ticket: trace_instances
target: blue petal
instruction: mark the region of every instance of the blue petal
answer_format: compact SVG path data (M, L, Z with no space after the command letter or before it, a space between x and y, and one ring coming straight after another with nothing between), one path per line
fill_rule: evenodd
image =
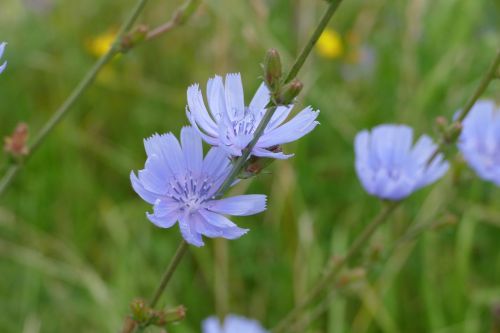
M179 220L179 227L182 235L185 240L190 244L195 246L200 247L204 245L204 243L200 234L194 230L195 229L191 227L191 222L188 216L184 215L184 216L179 217L178 222Z
M249 319L244 317L231 314L225 317L224 324L224 332L231 333L267 333L267 331L262 327L258 321Z
M241 77L239 73L231 73L226 75L225 84L225 93L226 105L227 113L231 119L239 118L242 117L245 111L243 87Z
M275 111L267 127L266 128L266 132L274 129L283 123L290 113L293 108L293 103L292 105L286 106L279 106Z
M304 136L313 130L319 122L315 121L319 113L320 112L314 111L309 107L302 111L289 121L286 123L264 134L258 141L257 146L261 148L266 148L281 144L292 142Z
M216 121L220 120L224 114L227 114L225 100L225 93L223 81L221 77L216 75L215 77L208 80L207 85L207 97L210 111L213 117Z
M225 217L219 214L211 212L203 209L198 211L208 223L213 226L221 229L222 234L219 236L228 239L236 239L248 232L248 229L239 228L235 224Z
M185 173L186 168L186 164L182 150L178 141L172 133L168 133L161 135L156 134L145 140L144 141L145 148L148 155L149 156L155 155L161 158L172 174L176 175Z
M251 101L249 105L250 108L255 111L259 111L265 108L268 103L269 103L270 99L270 93L265 83L262 83L259 87Z
M220 324L220 322L218 318L214 316L213 316L206 319L202 322L202 333L224 333L224 332Z
M252 154L256 156L263 157L273 158L278 159L286 159L290 158L294 156L294 154L285 154L282 152L272 152L266 149L262 148L255 148L252 150Z
M168 198L163 198L156 201L154 205L154 214L147 213L147 216L150 221L157 226L163 228L170 228L176 223L179 218L180 214L178 208L179 208L178 203Z
M188 120L194 129L195 129L202 139L210 145L214 146L218 146L220 143L220 139L219 141L218 136L219 135L211 136L202 131L197 123L193 114L187 109L186 110L186 115L188 119Z
M158 198L158 196L150 191L146 190L132 170L130 174L130 178L132 185L132 186L136 193L145 201L150 204L154 204Z
M1 43L0 44L0 60L4 52L5 48L7 44L8 43L3 42ZM0 65L0 74L4 71L7 65L7 64L6 60L4 63Z
M210 177L217 180L221 175L226 174L230 171L230 161L226 152L222 148L216 147L212 147L209 151L203 161L203 165L202 170L203 170L203 174L212 176Z
M261 212L266 209L266 195L240 195L227 198L216 200L212 200L207 207L210 211L221 214L241 216L246 216L256 214Z
M201 138L193 127L183 127L181 131L181 142L185 160L188 169L196 175L200 174L202 170L203 160L203 152Z
M189 112L193 117L196 122L208 135L213 136L217 136L217 126L213 120L209 115L206 109L200 89L198 84L193 84L188 88L187 93Z

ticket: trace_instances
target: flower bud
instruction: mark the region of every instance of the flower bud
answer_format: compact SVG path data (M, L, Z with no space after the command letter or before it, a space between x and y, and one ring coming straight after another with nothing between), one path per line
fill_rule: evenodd
M4 148L5 152L9 153L15 158L20 158L29 154L29 149L27 145L27 141L29 136L29 129L27 124L23 123L19 123L16 127L12 135L4 138Z
M279 53L276 49L272 48L267 52L266 57L264 63L264 79L266 84L271 92L275 92L279 90L282 73L282 69L280 57Z
M132 301L130 305L133 320L139 323L142 323L149 319L150 315L149 311L149 307L147 307L145 301L141 299L137 299L133 301Z
M302 89L303 85L299 80L295 79L293 81L286 85L283 89L283 91L279 98L278 102L283 105L287 105L291 104L298 95Z

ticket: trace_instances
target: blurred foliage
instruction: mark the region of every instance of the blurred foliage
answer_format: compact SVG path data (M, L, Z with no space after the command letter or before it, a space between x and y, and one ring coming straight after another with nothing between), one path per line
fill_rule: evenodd
M0 332L116 332L128 310L128 303L136 297L149 297L180 239L179 231L158 229L146 220L144 212L150 208L130 189L129 171L142 168L145 156L141 140L155 132L179 131L185 124L186 87L196 81L204 86L209 77L228 72L242 72L248 101L259 84L260 64L268 47L278 48L288 66L311 32L327 3L319 0L252 0L248 1L206 0L188 24L115 60L101 72L97 81L38 151L0 202ZM208 241L204 248L192 249L179 268L161 303L166 306L186 305L187 319L168 330L175 333L199 332L202 318L228 310L261 320L268 328L275 324L304 293L320 273L332 251L341 255L352 239L378 210L379 203L362 191L354 172L352 142L357 131L384 122L404 122L414 127L417 134L433 132L434 119L439 115L450 117L472 93L499 44L500 7L497 1L345 0L329 27L341 35L343 54L333 59L313 53L298 77L306 84L297 108L309 104L320 111L320 126L306 138L284 148L296 154L292 160L275 162L270 172L240 184L233 191L270 194L269 207L265 213L236 221L252 231L236 242ZM413 195L373 239L362 262L368 266L367 280L331 302L327 310L306 332L487 332L491 324L490 307L500 300L500 209L500 190L479 180L463 165L454 148L448 151L455 170L435 186ZM32 133L39 129L97 58L90 44L102 48L103 39L117 29L134 1L2 0L0 14L0 39L9 42L5 55L10 64L0 79L0 135L9 135L20 121L28 122ZM168 20L180 1L150 1L139 22L154 26ZM409 227L423 223L437 223L447 216L455 216L457 224L424 230L419 238L397 242ZM491 85L484 97L498 98L499 80ZM369 259L371 249L377 249L377 259ZM8 158L2 154L0 163L4 168Z

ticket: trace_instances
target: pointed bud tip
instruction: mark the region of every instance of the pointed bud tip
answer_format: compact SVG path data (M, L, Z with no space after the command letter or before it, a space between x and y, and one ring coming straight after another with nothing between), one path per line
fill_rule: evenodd
M283 92L280 97L278 102L281 104L286 105L292 104L294 100L299 94L303 88L303 84L298 79L294 79L294 80L284 87Z
M282 70L281 61L279 53L276 49L273 48L268 50L265 59L263 67L264 69L264 78L265 82L268 87L272 92L276 92L279 88L282 74Z

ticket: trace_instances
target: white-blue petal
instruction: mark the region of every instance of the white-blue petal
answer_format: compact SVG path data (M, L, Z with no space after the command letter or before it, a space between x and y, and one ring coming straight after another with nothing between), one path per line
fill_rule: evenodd
M241 216L246 216L256 214L261 212L266 209L266 195L240 195L216 200L212 200L207 207L210 211L221 214Z

